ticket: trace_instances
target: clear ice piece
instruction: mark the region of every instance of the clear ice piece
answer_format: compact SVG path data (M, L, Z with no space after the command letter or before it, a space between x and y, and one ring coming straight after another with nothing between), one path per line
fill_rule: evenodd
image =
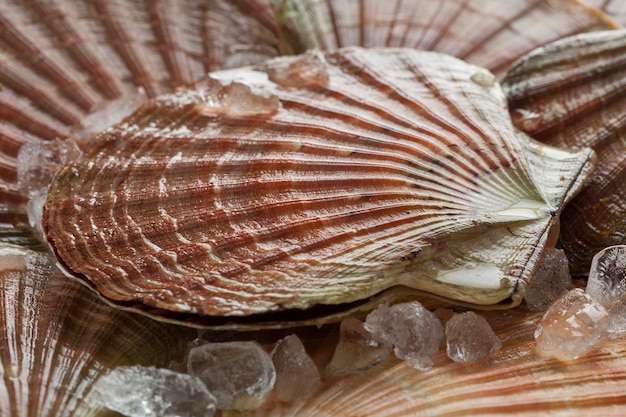
M109 409L128 417L211 417L215 415L216 409L216 399L199 379L186 374L175 372L167 369L139 366L123 366L114 369L108 374L99 379L94 387L97 398Z
M322 85L326 85L329 81L328 66L323 54L318 50L310 50L305 53L294 57L285 57L279 60L272 61L266 69L269 79L274 82L282 86L289 87L304 88L309 86Z
M379 343L391 343L394 347L394 353L399 359L411 361L414 367L419 370L429 370L433 364L432 359L437 352L444 334L441 323L434 314L426 309L419 302L415 301L391 306L384 304L380 305L366 317L365 327Z
M60 140L56 140L47 142L42 141L26 143L20 147L17 159L17 169L18 185L24 196L30 196L31 193L36 192L42 189L47 189L53 178L62 166L80 157L83 153L72 140Z
M187 365L189 374L200 378L217 400L217 409L235 409L240 410L256 408L265 399L275 384L276 372L270 356L257 342L226 342L224 343L210 343L192 348L189 352Z
M476 362L491 354L497 352L502 346L501 342L485 319L474 312L470 311L453 315L447 322L445 327L446 343L446 350L449 358L456 362Z
M288 402L300 398L305 398L317 390L321 383L320 374L315 364L306 351L304 346L297 335L293 334L278 341L271 354L272 359L276 370L276 382L274 386L274 391L278 400L284 402Z
M547 248L544 252L541 260L538 264L538 268L531 280L529 285L526 289L524 299L531 311L545 311L555 300L572 287L572 280L569 270L568 261L563 250L554 248Z
M592 261L586 289L587 293L606 308L610 309L612 304L618 300L626 297L626 245L619 245L605 248L594 256Z
M571 360L579 357L604 337L609 325L609 315L605 308L582 290L577 288L569 291L553 303L543 316L534 334L539 352L563 360Z
M327 372L334 375L343 375L362 370L368 369L378 364L388 357L392 350L391 344L383 343L376 341L368 331L364 328L364 324L361 320L354 318L349 318L342 321L340 328L340 333L339 340L332 358L326 369Z

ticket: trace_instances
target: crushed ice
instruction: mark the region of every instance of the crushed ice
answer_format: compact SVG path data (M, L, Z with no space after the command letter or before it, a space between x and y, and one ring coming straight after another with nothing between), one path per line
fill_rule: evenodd
M46 200L49 186L57 172L66 164L81 157L82 152L73 140L56 140L47 142L41 141L25 143L20 149L17 158L17 174L18 186L22 195L28 198L27 213L30 225L37 233L39 237L43 242L43 234L41 225L43 206Z

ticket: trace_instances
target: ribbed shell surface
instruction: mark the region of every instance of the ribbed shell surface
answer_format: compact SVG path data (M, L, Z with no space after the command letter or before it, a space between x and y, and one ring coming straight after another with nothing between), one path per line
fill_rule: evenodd
M272 10L267 0L207 0L173 1L165 0L145 1L123 0L56 0L36 1L4 0L0 9L0 127L0 178L2 182L0 200L2 211L23 212L24 197L17 188L15 158L22 143L33 141L72 138L85 141L93 133L116 122L146 99L170 91L174 87L198 81L209 71L260 62L277 54L277 44Z
M626 150L624 144L626 134L626 30L620 30L577 35L535 50L512 67L504 81L514 123L535 138L551 145L572 148L587 146L594 148L598 155L599 163L589 183L580 194L565 210L562 217L561 242L570 260L573 273L587 275L593 254L608 246L626 243Z
M323 56L315 51L299 57L274 59L261 67L213 73L205 83L164 96L142 106L135 114L101 134L81 159L65 167L52 182L42 219L49 243L68 271L85 279L106 297L122 304L135 303L185 313L221 316L237 316L311 307L318 304L341 304L363 299L395 285L403 285L471 304L517 303L562 205L577 191L590 169L591 151L565 152L540 145L512 128L501 89L488 71L440 54L403 49L348 49Z
M9 417L39 417L96 416L113 415L103 405L88 396L96 380L115 366L140 364L165 367L172 361L181 359L185 345L196 334L188 329L158 322L138 315L121 311L107 305L83 285L62 275L50 256L15 246L0 244L0 367L0 415Z
M378 1L374 0L346 1L304 0L274 0L282 50L288 53L301 53L310 48L333 49L350 46L377 47L408 47L445 53L487 68L500 77L512 62L536 47L573 34L616 27L615 23L601 14L575 1L565 0L519 0L512 2L503 2L499 0L417 0L413 1L399 0Z

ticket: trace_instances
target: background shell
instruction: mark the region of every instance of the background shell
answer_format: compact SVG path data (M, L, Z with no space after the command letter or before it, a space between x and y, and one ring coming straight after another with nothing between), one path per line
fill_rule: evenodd
M498 76L502 75L514 60L536 47L572 34L616 27L612 21L575 1L563 0L520 0L504 4L499 0L443 0L439 1L421 0L413 1L399 0L375 1L274 0L281 39L281 50L286 53L300 53L312 48L326 49L330 50L350 46L377 47L405 47L442 52L489 69Z
M514 124L535 138L551 145L573 148L589 145L597 151L599 162L591 180L578 197L567 207L562 216L561 243L570 261L572 273L587 275L593 254L606 247L626 242L626 156L626 122L624 118L626 111L626 30L582 34L561 40L538 49L523 58L512 67L503 83L509 102Z
M0 243L0 415L16 417L28 416L53 417L103 415L103 407L88 397L92 387L99 377L115 366L140 364L166 367L173 360L180 360L185 345L196 333L184 328L163 324L141 316L124 312L106 305L91 291L81 284L62 275L49 256L11 245Z
M487 71L444 55L405 49L371 49L349 48L325 55L315 52L292 58L277 58L259 67L214 73L206 83L158 98L98 137L79 160L64 167L52 183L44 211L44 226L50 245L69 271L87 280L105 296L120 303L137 302L171 311L219 316L242 316L294 309L306 309L318 304L341 304L364 299L394 285L403 285L463 302L479 304L518 303L559 210L578 189L591 168L589 150L572 154L536 144L512 127L501 90Z

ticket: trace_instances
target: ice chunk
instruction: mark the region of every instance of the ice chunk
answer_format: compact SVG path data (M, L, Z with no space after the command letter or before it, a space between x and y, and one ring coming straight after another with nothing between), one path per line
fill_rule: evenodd
M563 360L575 359L584 353L605 336L609 323L609 318L606 309L581 289L575 289L567 292L552 304L542 318L538 327L535 332L538 350L542 353Z
M410 360L415 368L421 370L429 370L433 364L432 359L438 350L443 336L443 329L441 324L434 314L426 309L419 302L415 301L391 306L382 304L367 316L364 328L370 332L375 339L381 343L388 343L393 345L395 355L401 360Z
M223 115L233 117L240 117L262 115L270 115L276 112L280 107L280 101L276 95L271 92L260 89L238 81L220 80L210 78L206 80L207 90L204 92L198 90L188 97L183 99L179 99L179 104L183 104L187 101L192 100L196 102L195 108L198 113L207 116L214 116ZM173 97L182 93L175 93L177 94L162 97L160 100L166 102L170 101L169 97Z
M199 379L186 374L176 372L165 369L159 369L152 367L130 366L116 368L108 374L98 380L94 388L97 398L108 408L129 417L210 417L215 415L216 409L216 399Z
M491 354L499 350L502 346L500 339L495 334L486 320L474 312L469 311L463 313L455 314L447 321L445 329L446 341L446 350L449 358L456 362L476 362Z
M623 338L626 333L626 302L624 298L623 298L613 304L609 310L609 326L607 331L607 335L608 339L613 340L617 340Z
M43 188L47 189L56 173L66 164L80 157L82 152L74 142L70 140L55 140L48 142L43 141L26 143L20 148L17 159L17 169L18 185L24 196L30 196L31 193L37 192Z
M188 370L189 374L200 378L217 400L217 408L222 409L251 409L259 405L267 396L275 384L276 372L270 356L255 342L226 342L222 343L211 343L191 348L188 357Z
M554 248L547 248L543 255L538 268L531 280L529 285L526 289L524 299L531 311L545 311L549 306L553 302L572 286L572 280L569 270L568 261L563 250Z
M270 80L282 86L301 88L314 85L326 85L329 81L328 66L323 54L318 50L311 50L295 57L285 57L273 60L268 64L267 72Z
M277 399L283 402L288 402L300 398L304 398L311 394L319 388L321 381L319 372L315 364L311 358L307 353L301 341L297 335L293 334L278 341L271 355L276 371L276 382L274 388Z
M364 328L364 324L361 320L354 318L349 318L342 321L340 328L340 333L339 340L332 358L326 369L327 372L334 375L342 375L370 368L381 362L388 357L392 350L392 345L376 341L368 331Z
M599 252L593 257L586 289L587 293L606 308L610 308L613 303L618 300L626 297L626 245L619 245L606 248Z

